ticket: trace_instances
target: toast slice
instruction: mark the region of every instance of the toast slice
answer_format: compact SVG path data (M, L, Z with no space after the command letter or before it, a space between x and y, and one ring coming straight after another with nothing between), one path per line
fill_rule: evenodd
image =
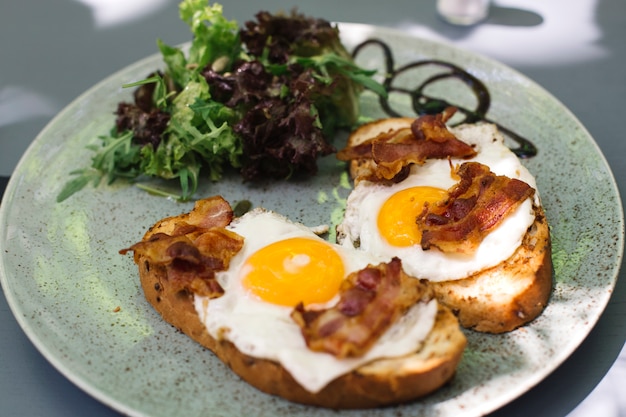
M194 305L194 294L174 287L170 281L165 267L153 264L144 256L135 251L134 260L138 266L140 281L146 299L163 319L212 352L241 378L263 392L295 402L336 409L370 408L408 402L432 393L450 381L453 377L466 345L466 339L459 326L458 320L449 309L439 304L433 329L416 352L402 357L375 360L335 379L318 392L309 392L297 383L291 375L277 362L247 355L239 351L234 344L225 339L219 340L211 336L197 314ZM166 218L156 223L144 236L143 242L160 233L171 234L179 221L188 222L193 215L183 215Z
M463 279L431 282L438 301L451 309L459 319L461 326L481 332L492 333L508 332L526 324L538 316L547 304L552 290L552 268L550 230L537 193L533 206L535 221L528 229L521 244L511 256L497 265L481 271ZM369 123L355 130L348 138L347 146L354 146L367 141L380 134L409 128L415 119L407 118L391 118ZM351 159L348 164L349 172L356 185L362 178L369 177L376 164L371 158ZM476 132L499 135L497 128L493 125L483 124ZM453 133L458 132L473 134L474 125L462 125L456 128L449 128ZM336 233L340 243L345 237L340 224ZM351 242L358 246L358 240Z
M524 237L521 245L511 257L497 265L464 279L430 283L439 302L447 306L457 315L462 326L480 332L501 333L513 330L531 321L541 313L548 302L552 287L552 270L550 238L548 224L541 208L535 207L536 219Z

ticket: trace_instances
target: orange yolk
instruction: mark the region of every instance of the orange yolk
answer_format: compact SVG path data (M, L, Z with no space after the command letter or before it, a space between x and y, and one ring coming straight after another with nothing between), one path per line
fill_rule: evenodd
M342 259L332 246L325 242L306 238L291 238L271 244L257 251L248 258L243 269L243 286L265 301L275 304L293 307L302 301L305 305L315 303L322 303L331 300L337 293L344 276L344 265Z
M418 186L399 191L386 200L378 214L377 223L378 229L380 233L388 243L394 246L402 247L415 245L420 243L421 239L421 233L416 224L416 218L423 210L426 203L433 203L443 199L447 196L447 191L442 189L426 186Z

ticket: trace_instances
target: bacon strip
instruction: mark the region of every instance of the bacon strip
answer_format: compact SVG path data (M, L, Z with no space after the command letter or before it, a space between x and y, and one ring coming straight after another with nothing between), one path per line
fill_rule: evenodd
M381 133L356 145L346 147L338 151L336 155L339 160L346 161L357 159L373 159L372 152L373 143L376 141L381 141L395 143L402 142L404 137L407 133L411 135L410 128L400 128Z
M200 200L195 203L193 210L189 214L188 223L202 228L225 227L231 222L234 215L230 204L220 196L215 196Z
M308 347L312 350L329 353L339 358L358 357L366 353L376 340L412 306L418 301L433 299L430 289L422 282L405 274L402 268L400 259L394 258L388 263L382 263L376 266L371 265L348 276L340 289L340 301L333 307L321 310L306 310L301 303L293 310L291 316L300 327Z
M443 159L451 157L462 158L469 158L475 156L476 152L471 146L460 140L447 128L446 123L456 112L456 108L450 107L439 114L421 116L414 121L409 128L403 128L382 134L355 146L345 148L337 153L337 158L344 161L370 159L377 164L369 180L373 181L388 180L397 181L396 176L404 174L406 167L412 164L423 164L426 159Z
M222 228L230 224L234 216L233 211L229 203L220 196L214 196L204 199L198 200L195 204L193 209L188 213L181 215L175 218L176 223L174 229L171 234L172 236L187 235L195 231L216 228Z
M470 254L474 252L487 234L494 229L525 200L533 195L535 190L523 181L502 176L498 176L491 172L488 166L475 162L466 162L460 166L457 173L461 179L459 183L449 190L449 196L446 200L426 207L423 213L417 218L418 227L422 230L421 247L426 250L434 246L444 252L453 252Z
M190 213L169 219L176 222L172 234L156 233L149 238L120 251L121 255L133 250L136 256L142 256L153 265L166 267L167 277L174 291L187 290L197 294L214 298L222 295L224 291L215 279L215 272L227 269L231 258L243 247L243 237L224 228L231 221L233 214L229 204L219 196L198 201Z

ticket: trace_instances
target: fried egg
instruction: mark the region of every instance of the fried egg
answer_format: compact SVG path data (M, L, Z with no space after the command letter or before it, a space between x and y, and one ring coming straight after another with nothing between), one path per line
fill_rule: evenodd
M380 262L381 258L362 251L328 242L315 234L312 229L291 221L271 211L256 209L231 222L227 228L245 238L240 252L232 258L228 270L217 273L216 278L224 290L222 297L211 299L196 295L194 302L197 313L211 335L218 340L227 339L245 354L278 362L308 391L317 392L335 378L375 359L405 355L416 351L433 326L437 309L436 301L418 303L386 332L363 357L340 359L326 353L313 351L308 348L298 326L289 315L300 301L310 308L323 308L333 306L339 299L338 292L342 281L348 274Z
M425 203L433 203L445 197L448 189L457 183L452 167L468 161L476 161L488 166L497 175L523 180L536 190L536 183L534 178L515 155L504 143L504 139L493 124L462 125L453 130L456 136L476 149L477 155L470 159L429 159L422 165L412 165L410 175L401 182L391 185L386 185L365 181L359 181L348 197L344 219L337 229L343 246L358 246L362 251L376 254L388 260L395 256L401 258L405 271L410 275L435 281L455 280L465 278L485 269L496 265L510 257L520 245L527 230L535 220L532 199L527 199L481 242L476 252L470 255L444 253L435 248L423 250L420 244L421 234L415 222L416 217L422 212ZM535 193L535 202L539 204L539 195Z

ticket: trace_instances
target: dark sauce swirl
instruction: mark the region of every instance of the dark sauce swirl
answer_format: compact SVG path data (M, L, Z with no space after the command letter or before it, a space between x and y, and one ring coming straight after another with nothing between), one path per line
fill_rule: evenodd
M498 123L489 119L487 115L491 102L489 91L484 83L457 65L439 60L425 60L413 62L396 68L393 54L390 47L383 41L376 39L369 39L356 46L352 54L354 59L366 47L372 45L381 49L384 57L384 75L383 86L388 93L406 94L410 97L413 110L417 115L441 113L446 107L453 106L463 115L463 119L457 123L472 123L483 121L495 124L507 136L519 145L512 150L519 158L529 158L537 155L537 148L532 142ZM452 78L459 80L471 90L477 99L476 109L469 109L450 102L444 99L430 96L425 93L426 87L433 83ZM432 75L413 89L402 88L393 85L395 80L402 74L411 70L418 70L427 67L437 67L442 71ZM404 116L393 109L389 101L390 94L386 97L379 97L379 103L384 112L392 117Z

